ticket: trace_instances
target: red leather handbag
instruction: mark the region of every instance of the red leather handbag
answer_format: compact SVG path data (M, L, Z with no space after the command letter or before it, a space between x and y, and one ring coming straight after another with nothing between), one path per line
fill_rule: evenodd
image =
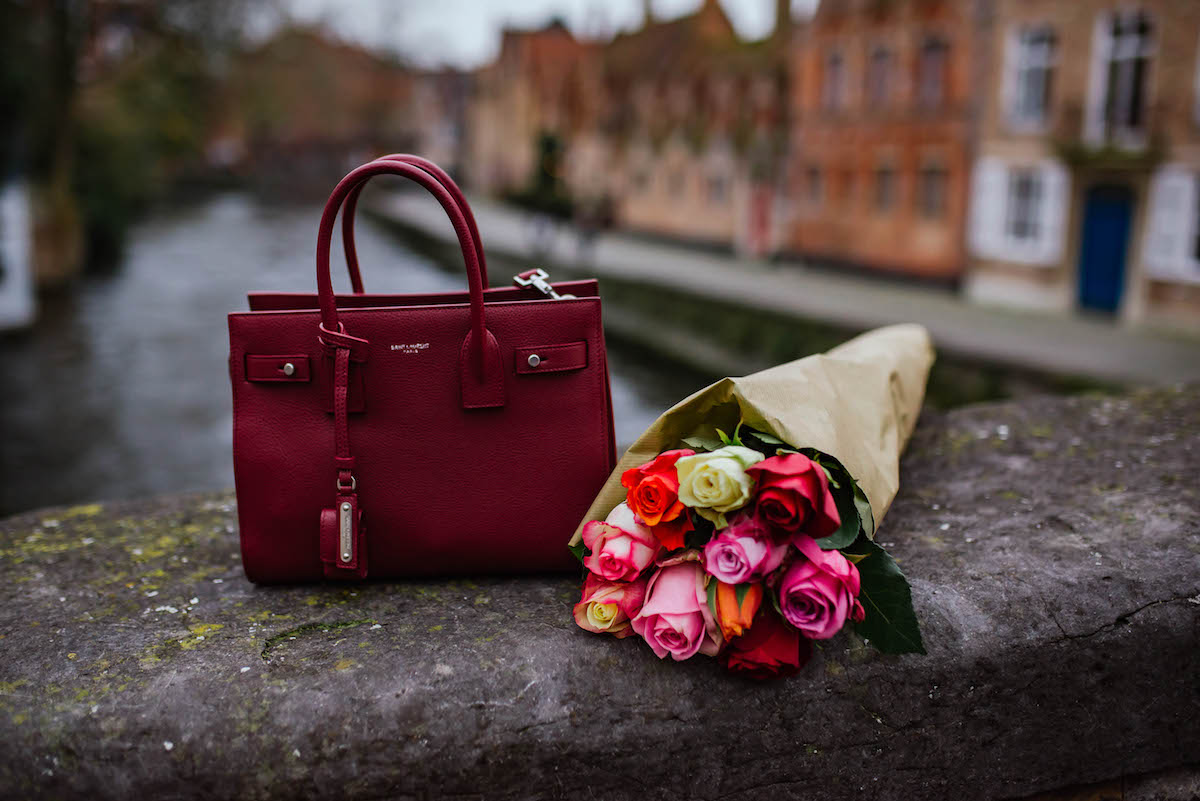
M353 169L337 186L324 209L317 237L317 294L251 294L249 311L229 314L234 463L243 563L248 578L258 583L385 577L539 572L572 568L574 560L563 545L615 464L612 409L598 289L595 280L548 283L540 270L521 274L513 287L489 289L482 246L470 208L449 176L422 158L397 154ZM454 226L466 266L469 292L419 295L364 294L353 243L353 207L366 180L381 174L400 175L421 185L438 199ZM330 247L336 216L344 202L343 235L354 294L334 296L330 273Z

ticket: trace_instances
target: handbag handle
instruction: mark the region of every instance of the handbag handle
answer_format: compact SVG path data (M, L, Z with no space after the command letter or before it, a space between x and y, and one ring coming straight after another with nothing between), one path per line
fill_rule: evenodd
M408 163L423 169L435 178L450 194L463 213L470 231L479 263L484 290L489 287L486 259L475 218L469 204L461 190L450 176L432 161L413 154L396 153L378 157L375 161L384 160ZM342 219L343 246L352 288L354 294L363 294L364 289L357 257L354 234L354 225L357 202L364 186L360 185L351 191L345 202Z
M485 324L482 276L474 239L466 218L448 190L427 171L406 162L377 160L354 169L338 183L325 206L320 223L316 256L316 269L320 318L318 338L325 347L350 350L352 356L360 360L365 358L369 341L347 334L339 321L331 274L330 257L332 234L338 211L351 192L376 175L391 174L407 178L422 186L436 198L448 215L456 233L466 266L470 303L470 325L459 353L459 365L463 407L468 408L490 408L504 405L504 377L499 346Z

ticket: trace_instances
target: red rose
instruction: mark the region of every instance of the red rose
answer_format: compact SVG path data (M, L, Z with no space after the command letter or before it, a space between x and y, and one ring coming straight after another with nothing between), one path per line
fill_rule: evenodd
M795 629L787 625L766 603L760 609L747 633L730 641L723 655L723 661L726 668L749 678L761 680L796 675L812 656L812 644Z
M757 515L778 531L790 535L802 533L815 538L825 537L835 532L842 523L823 468L803 454L791 453L765 459L746 470L757 482Z
M664 452L650 462L625 471L622 475L621 483L627 490L627 503L639 520L649 528L665 547L672 549L683 547L685 534L693 528L684 506L678 499L679 482L675 464L682 457L691 455L695 452L686 448Z

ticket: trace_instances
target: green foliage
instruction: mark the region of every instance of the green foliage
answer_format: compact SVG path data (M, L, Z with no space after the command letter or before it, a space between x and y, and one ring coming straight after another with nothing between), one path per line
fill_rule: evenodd
M119 255L126 229L154 198L163 193L174 173L201 154L208 105L212 86L203 55L181 42L161 46L102 85L90 88L80 111L73 185L83 213L89 253L94 260L107 261Z
M856 561L862 584L859 599L865 609L865 620L854 624L855 630L881 652L894 654L913 653L926 654L918 621L912 605L911 590L905 577L889 554L874 542L864 536L859 538L845 555Z
M506 200L528 210L564 219L572 218L574 211L574 203L567 190L563 177L563 162L564 145L558 135L548 132L543 132L536 138L534 166L525 188L517 192L508 194Z
M582 542L580 542L573 545L568 545L568 548L578 561L583 565L584 559L589 553L587 549Z
M5 173L19 145L19 141L26 132L28 110L35 97L35 87L29 77L29 66L33 59L33 45L31 33L30 9L23 3L0 0L0 175Z
M723 447L723 443L719 439L707 437L699 435L693 435L682 440L683 445L697 452L711 452Z
M869 539L873 539L875 531L873 512L869 502L864 492L855 481L853 485L854 491L854 504L859 516L863 534Z
M847 481L836 488L830 487L838 510L841 523L838 529L827 537L819 538L814 541L824 550L832 550L844 548L854 543L860 534L860 520L854 499L854 482Z

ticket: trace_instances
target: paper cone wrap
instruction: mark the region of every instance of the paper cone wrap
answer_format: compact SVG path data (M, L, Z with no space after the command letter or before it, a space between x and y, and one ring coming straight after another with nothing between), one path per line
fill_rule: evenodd
M604 519L627 495L620 479L624 471L650 461L664 451L680 447L682 438L721 429L731 434L739 422L772 435L797 448L812 448L837 458L863 490L871 506L876 528L880 524L899 488L899 458L912 433L923 402L928 374L935 357L928 330L914 323L880 328L863 334L826 353L813 355L740 378L725 378L697 392L662 414L627 450L597 496L570 542L578 544L585 522Z

